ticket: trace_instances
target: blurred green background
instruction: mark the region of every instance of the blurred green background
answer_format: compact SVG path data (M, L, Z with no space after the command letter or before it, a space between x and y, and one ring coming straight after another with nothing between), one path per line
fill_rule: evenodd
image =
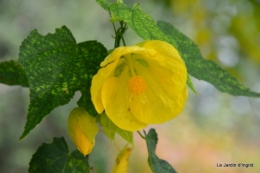
M194 172L227 173L255 173L260 172L260 99L232 96L219 92L209 83L192 78L195 87L199 94L190 93L183 113L171 121L165 124L149 126L147 130L152 127L156 128L159 138L157 149L158 156L168 161L180 173ZM253 90L260 92L260 0L254 0L127 0L123 1L131 6L136 2L140 3L142 9L156 20L164 20L171 23L188 36L199 46L205 59L211 59L234 75L241 82ZM113 32L112 24L108 22L110 16L93 0L47 0L43 1L37 0L0 0L0 61L18 59L19 45L33 29L37 29L41 34L54 33L56 28L66 25L72 32L78 42L89 40L97 40L105 45L109 49L113 48L114 43L112 38ZM64 136L71 150L76 149L67 135L67 119L70 111L75 107L80 95L78 92L69 104L55 109L23 140L19 142L19 137L23 130L26 120L27 109L29 104L29 90L18 86L9 86L0 84L0 173L26 173L31 156L43 142L51 143L53 137ZM92 172L99 173L111 172L116 156L125 143L121 138L117 137L113 143L101 132L97 136L96 145L89 158L89 163L93 168ZM147 162L147 154L145 141L135 134L135 147L130 158L129 173L150 172ZM254 163L254 168L218 168L216 163ZM134 44L142 40L130 29L126 32L125 39L128 45Z

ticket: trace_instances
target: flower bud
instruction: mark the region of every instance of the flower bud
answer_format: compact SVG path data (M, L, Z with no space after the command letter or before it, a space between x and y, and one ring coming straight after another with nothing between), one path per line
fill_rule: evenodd
M98 131L98 128L95 119L90 115L82 108L78 107L79 108L74 108L71 112L68 119L68 128L69 134L72 140L77 147L80 152L84 155L88 155L92 150L95 144L95 137Z

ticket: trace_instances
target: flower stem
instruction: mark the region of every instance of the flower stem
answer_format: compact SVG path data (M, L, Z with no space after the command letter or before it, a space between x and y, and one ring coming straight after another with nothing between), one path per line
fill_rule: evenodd
M124 46L126 46L126 45L123 35L128 28L126 23L122 21L118 22L120 23L120 26L117 30L113 21L112 24L114 29L115 35L114 39L115 38L114 48L116 48L120 46L121 39L122 41ZM109 13L111 17L111 13L109 11Z
M146 139L145 136L144 136L138 131L137 131L141 138Z
M112 22L113 27L115 34L116 32L116 28L114 22ZM110 18L112 16L110 10L109 12Z

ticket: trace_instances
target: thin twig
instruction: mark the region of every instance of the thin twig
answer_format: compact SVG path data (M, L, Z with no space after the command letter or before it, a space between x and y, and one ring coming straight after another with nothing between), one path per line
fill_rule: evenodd
M114 22L112 22L113 28L116 35L115 37L111 36L113 37L111 38L115 38L114 48L118 47L117 43L116 39L117 41L116 37L117 39L117 32ZM109 10L109 14L111 18L111 12Z
M145 130L143 130L143 132L146 138L147 135Z
M141 138L146 139L145 136L144 136L138 131L137 131Z

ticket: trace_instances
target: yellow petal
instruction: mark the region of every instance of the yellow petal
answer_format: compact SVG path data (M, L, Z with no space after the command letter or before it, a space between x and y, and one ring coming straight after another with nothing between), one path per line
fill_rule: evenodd
M116 162L114 167L112 173L127 173L128 163L129 157L131 153L132 149L133 148L127 148L127 146L125 146L121 152L119 154L116 159Z
M178 95L183 89L186 85L187 75L187 70L184 62L181 58L177 50L171 45L167 43L162 41L155 40L153 41L147 41L143 46L143 47L148 49L152 49L156 51L156 55L148 57L142 57L148 62L149 66L149 70L143 68L145 73L146 72L156 80L156 82L159 82L161 86L166 86L164 89L170 94ZM143 66L138 66L141 67ZM169 90L166 89L168 88Z
M138 96L134 96L133 100L129 103L132 112L135 117L140 121L149 124L163 123L173 118L179 114L182 110L185 104L187 96L186 82L187 76L187 71L184 63L180 57L176 49L167 43L159 41L151 41L143 46L148 48L152 48L157 51L155 56L145 57L146 56L134 55L136 60L143 59L149 64L145 66L136 61L135 64L135 68L139 76L142 76L146 84L146 91L142 95ZM169 56L167 52L171 52Z
M82 131L78 126L76 129L75 142L75 144L80 152L84 155L84 156L89 154L92 150L93 146L94 148L95 143L95 139L93 137L92 142L89 141L82 132Z
M101 68L95 76L93 77L90 92L91 90L91 98L94 105L98 113L100 114L102 113L104 109L103 104L101 98L101 89L105 81L111 74L115 68L120 57L117 56L117 59L113 58L116 57L111 55L103 62L102 62L105 67Z
M107 116L111 119L111 121L119 127L125 130L131 131L135 131L144 128L147 124L141 122L136 119L133 115L129 109L129 92L127 83L128 75L128 67L126 67L123 71L121 75L118 77L112 77L106 80L106 81L102 89L102 99Z
M176 48L175 48L170 44L166 42L158 40L151 40L153 41L148 41L144 42L142 47L146 49L150 49L154 50L157 54L161 56L168 57L175 59L179 59L182 60ZM156 59L159 58L158 56ZM167 62L164 63L167 64ZM170 68L170 65L169 66Z
M144 123L151 124L156 124L165 122L170 120L175 117L183 110L187 96L187 92L188 93L186 88L185 87L181 93L180 93L178 97L163 96L163 94L161 98L159 93L151 89L147 89L146 94L145 102L141 99L144 99L139 97L134 98L132 102L130 102L130 107L133 114L138 120Z

